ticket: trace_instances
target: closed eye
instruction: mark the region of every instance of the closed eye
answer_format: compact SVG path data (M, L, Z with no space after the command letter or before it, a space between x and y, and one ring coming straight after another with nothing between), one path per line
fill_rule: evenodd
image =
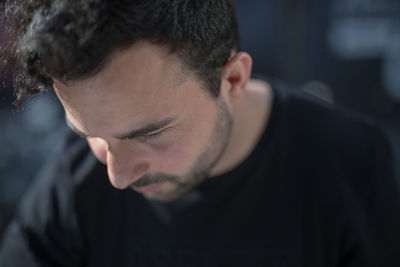
M117 135L113 136L117 139L122 140L128 140L141 138L141 137L153 135L162 131L170 127L171 123L176 119L174 118L168 118L160 122L155 123L151 123L140 128L127 133Z
M150 142L157 139L158 138L164 133L166 129L163 129L156 132L145 134L141 136L136 137L135 139L141 142L146 143Z
M142 142L146 143L150 141L152 141L152 140L157 138L163 134L164 130L163 130L156 132L147 134L139 137L137 139Z

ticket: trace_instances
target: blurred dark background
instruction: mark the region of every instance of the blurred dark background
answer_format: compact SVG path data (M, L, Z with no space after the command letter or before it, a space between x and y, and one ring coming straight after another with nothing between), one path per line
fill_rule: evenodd
M299 88L335 104L374 118L387 133L397 156L396 163L400 166L400 0L302 0L234 0L237 10L242 41L242 49L255 57L254 72L271 76L296 84ZM48 154L57 143L61 134L66 127L63 121L63 114L60 104L52 93L27 101L24 112L18 113L12 104L14 97L11 84L12 76L11 72L3 71L0 76L0 236L13 214L16 206ZM6 44L11 37L4 29L4 24L0 24L0 43ZM4 12L1 5L5 1L0 0L0 12L2 19Z

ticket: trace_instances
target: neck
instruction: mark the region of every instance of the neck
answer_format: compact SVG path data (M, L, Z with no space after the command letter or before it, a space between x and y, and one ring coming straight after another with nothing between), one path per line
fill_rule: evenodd
M227 172L239 165L251 154L261 137L267 126L272 108L273 93L271 87L265 82L258 80L250 80L242 98L234 107L232 113L234 124L231 137L225 152L221 159L211 172L211 176L216 176Z

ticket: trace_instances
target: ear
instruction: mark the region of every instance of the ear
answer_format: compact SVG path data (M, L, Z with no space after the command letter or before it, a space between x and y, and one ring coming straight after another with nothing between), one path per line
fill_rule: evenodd
M240 52L233 55L225 65L222 72L221 87L221 93L222 95L228 103L232 104L239 100L242 96L245 90L251 75L252 65L253 61L251 57L248 53L244 52Z

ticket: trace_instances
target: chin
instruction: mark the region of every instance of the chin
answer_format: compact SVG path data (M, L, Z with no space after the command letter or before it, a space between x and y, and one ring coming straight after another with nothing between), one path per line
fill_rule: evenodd
M166 184L164 188L157 192L146 194L144 194L144 197L152 201L156 201L162 203L167 203L172 202L178 200L186 194L191 191L193 187L183 186L175 186L171 184Z

